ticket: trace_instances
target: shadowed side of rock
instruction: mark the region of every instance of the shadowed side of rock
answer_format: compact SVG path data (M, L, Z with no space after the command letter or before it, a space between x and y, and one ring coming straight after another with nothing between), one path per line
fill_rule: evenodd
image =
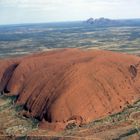
M14 63L16 64L13 64L9 66L8 65L8 69L7 67L5 71L3 74L0 84L0 92L4 91L2 92L7 93L11 92L9 91L8 91L7 87L8 83L11 78L14 71L18 65L19 64Z

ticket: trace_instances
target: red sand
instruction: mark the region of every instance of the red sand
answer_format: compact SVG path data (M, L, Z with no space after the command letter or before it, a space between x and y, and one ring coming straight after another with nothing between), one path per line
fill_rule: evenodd
M122 110L126 106L132 103L140 98L140 71L139 73L140 65L140 58L135 56L111 52L109 51L94 50L94 51L89 50L71 49L64 49L64 50L45 52L37 54L27 56L22 58L18 58L9 60L0 60L0 91L4 92L10 96L13 95L17 95L18 97L16 103L25 106L26 111L25 115L29 117L33 117L37 118L42 121L39 126L43 128L62 129L68 124L71 123L75 123L78 125L92 121L99 118Z

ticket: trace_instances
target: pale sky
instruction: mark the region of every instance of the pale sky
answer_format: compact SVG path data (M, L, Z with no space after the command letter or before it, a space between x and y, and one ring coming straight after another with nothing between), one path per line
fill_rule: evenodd
M30 23L51 22L63 21L67 21L84 20L91 17L96 18L103 17L117 19L125 19L136 18L140 18L140 0L0 0L0 24L9 24Z

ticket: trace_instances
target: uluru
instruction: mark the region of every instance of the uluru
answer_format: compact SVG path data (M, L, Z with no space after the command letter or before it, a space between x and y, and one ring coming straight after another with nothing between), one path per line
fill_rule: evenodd
M127 105L130 105L140 99L140 57L121 53L101 50L71 49L66 49L54 50L47 52L43 52L16 58L6 59L0 61L0 90L1 94L8 96L16 96L15 104L23 106L22 114L27 117L32 117L38 119L40 122L40 128L45 129L49 128L56 129L65 129L70 122L74 123L79 126L104 117L118 112L123 110Z

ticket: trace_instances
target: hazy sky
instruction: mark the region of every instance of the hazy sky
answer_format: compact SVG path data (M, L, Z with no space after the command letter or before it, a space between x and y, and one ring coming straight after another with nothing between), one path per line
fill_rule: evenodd
M46 22L63 21L84 20L91 17L96 18L100 17L115 18L115 19L120 18L140 18L140 0L0 0L0 24L4 24L23 23Z

